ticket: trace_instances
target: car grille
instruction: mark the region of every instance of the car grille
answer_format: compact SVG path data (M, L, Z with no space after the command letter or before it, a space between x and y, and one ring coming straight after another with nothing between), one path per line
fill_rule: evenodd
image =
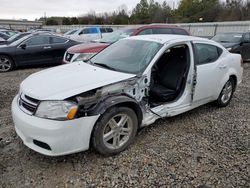
M28 114L33 115L35 112L39 102L39 100L35 99L24 94L21 94L19 98L18 103L22 111L23 111Z
M72 57L75 55L67 52L65 58L66 61L70 62L72 58Z

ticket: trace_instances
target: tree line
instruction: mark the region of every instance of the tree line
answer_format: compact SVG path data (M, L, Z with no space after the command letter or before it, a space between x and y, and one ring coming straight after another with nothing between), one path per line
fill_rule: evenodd
M112 12L108 12L96 14L94 11L81 15L77 17L58 17L40 18L39 21L44 21L46 25L74 25L81 24L100 25L104 24L109 25L115 24L114 25L138 24L159 23L183 23L204 22L227 21L237 21L250 20L250 4L249 0L226 0L226 2L222 2L219 0L181 0L177 8L171 7L165 0L161 4L152 0L140 0L140 2L134 7L132 11L128 11L126 5L121 5L116 11Z

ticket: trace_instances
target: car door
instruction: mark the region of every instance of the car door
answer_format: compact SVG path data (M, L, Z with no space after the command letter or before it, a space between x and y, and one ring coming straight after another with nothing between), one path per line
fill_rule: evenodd
M193 102L196 103L204 103L210 100L214 97L215 93L217 93L220 82L227 71L228 67L227 66L227 60L224 58L220 58L221 55L223 51L222 49L214 45L200 42L194 42L193 44L195 56L195 68L194 66L195 72L193 78L193 90L192 94Z
M48 35L36 35L38 36L33 36L28 39L24 41L19 45L18 46L16 52L16 58L17 58L20 65L39 64L44 64L51 63L53 60L53 54L50 43L50 39Z
M250 60L250 33L247 33L243 35L243 40L242 44L241 53L243 60Z
M52 63L55 64L57 64L62 63L64 54L67 49L72 45L69 44L69 40L68 40L65 38L60 37L56 36L51 36L50 39L51 49L53 53L53 59L54 59Z

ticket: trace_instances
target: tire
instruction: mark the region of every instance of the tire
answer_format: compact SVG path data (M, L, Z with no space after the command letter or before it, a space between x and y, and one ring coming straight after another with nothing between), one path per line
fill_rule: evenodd
M117 154L121 152L127 148L133 141L136 135L138 128L138 121L137 116L133 110L127 107L113 107L108 110L100 117L95 126L92 133L92 144L95 150L101 154L105 156L109 156Z
M14 68L14 64L13 60L9 57L5 55L0 55L0 72L6 72L10 71Z
M226 107L230 102L232 98L235 88L235 83L233 79L231 77L225 84L217 100L216 101L216 105L219 107Z

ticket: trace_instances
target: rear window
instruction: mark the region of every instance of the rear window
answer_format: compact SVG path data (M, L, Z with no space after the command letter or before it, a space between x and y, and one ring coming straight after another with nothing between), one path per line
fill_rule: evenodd
M173 28L174 34L181 35L189 35L189 34L186 30L177 28L175 28L174 30Z
M173 34L173 32L171 28L157 28L153 29L153 34Z
M51 43L54 44L59 44L64 43L68 40L67 39L56 37L51 37Z
M100 28L101 33L108 33L113 32L113 29L111 28Z

